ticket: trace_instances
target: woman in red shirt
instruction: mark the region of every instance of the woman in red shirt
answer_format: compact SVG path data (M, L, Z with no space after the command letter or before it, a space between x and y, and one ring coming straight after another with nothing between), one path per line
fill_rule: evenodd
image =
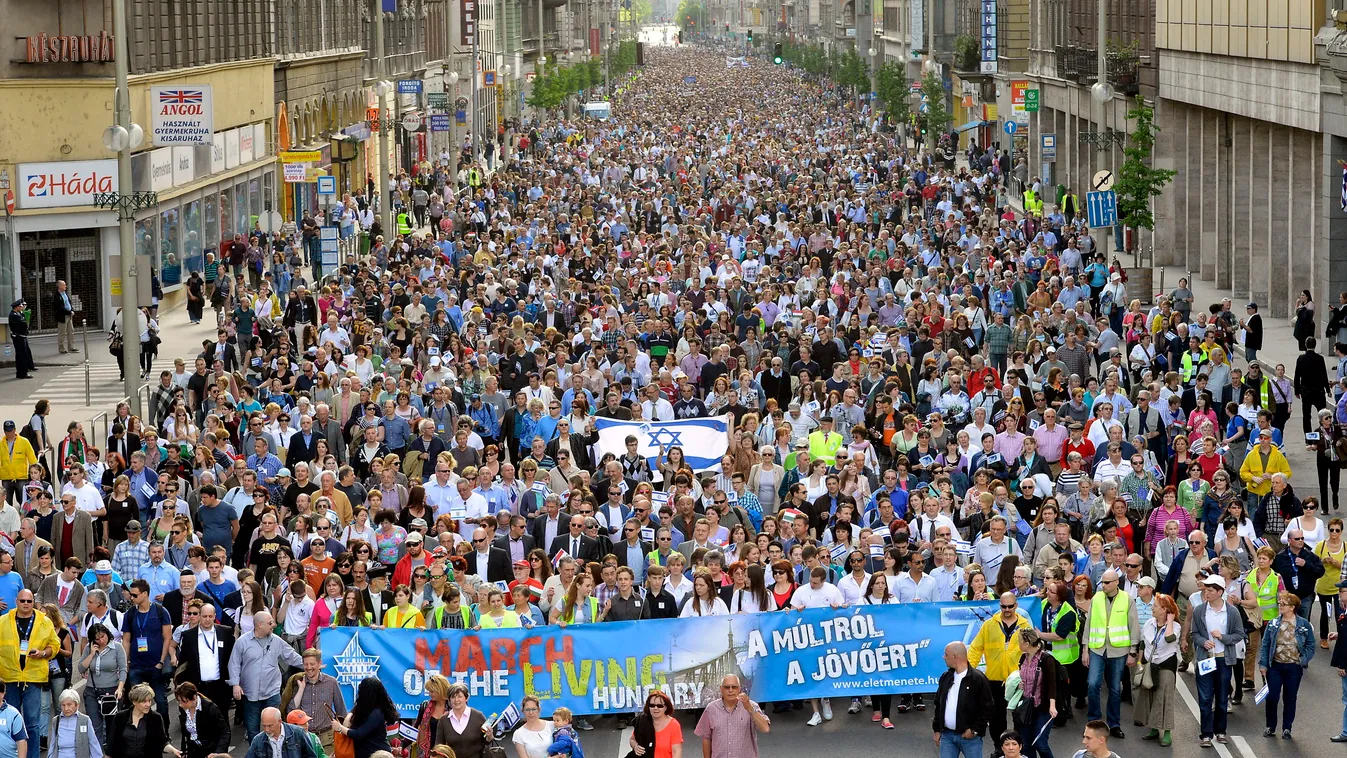
M632 735L629 742L634 754L643 758L682 758L683 735L679 721L673 717L673 704L669 696L656 689L648 695L644 709L635 721Z

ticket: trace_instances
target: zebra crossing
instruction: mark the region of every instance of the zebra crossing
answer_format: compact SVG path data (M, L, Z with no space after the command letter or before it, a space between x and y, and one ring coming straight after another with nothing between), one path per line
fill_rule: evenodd
M111 408L125 396L117 365L113 363L90 363L89 393L86 399L85 369L83 365L68 367L61 373L45 383L24 401L30 405L43 398L47 399L53 406Z

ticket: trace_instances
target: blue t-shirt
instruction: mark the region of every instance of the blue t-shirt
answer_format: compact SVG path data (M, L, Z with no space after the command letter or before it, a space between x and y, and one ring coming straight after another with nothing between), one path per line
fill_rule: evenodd
M144 613L134 608L123 616L122 632L130 641L130 655L128 661L129 667L133 669L152 669L163 659L163 638L162 627L171 625L171 620L167 611L159 603L152 603L148 612Z
M198 509L197 524L202 532L201 543L208 553L217 545L223 546L227 553L232 553L233 539L232 524L237 517L233 507L223 502L212 507L203 506Z
M17 603L17 593L25 587L17 572L12 571L0 577L0 601L3 601L6 612L15 608Z
M11 705L0 705L0 758L18 758L17 741L27 740L26 726L21 713Z

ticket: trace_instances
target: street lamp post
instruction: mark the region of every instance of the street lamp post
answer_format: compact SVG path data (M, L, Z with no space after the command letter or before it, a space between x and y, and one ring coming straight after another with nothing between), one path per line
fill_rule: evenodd
M390 88L389 83L385 80L387 65L384 34L384 17L381 0L372 0L374 8L376 46L376 94L378 98L380 161L380 214L385 237L389 240L396 229L392 205L390 184L393 173L393 162L390 158L389 132L391 128L390 119L385 110L385 100Z
M122 318L122 361L124 390L133 415L142 415L139 392L140 348L138 322L138 271L134 235L135 216L138 211L156 206L158 202L157 192L135 192L131 166L131 151L143 141L143 129L132 122L129 94L129 58L125 2L113 2L113 14L115 54L115 108L114 125L105 130L103 137L105 148L117 152L118 172L118 191L97 194L94 201L97 207L116 211L118 217L121 272Z

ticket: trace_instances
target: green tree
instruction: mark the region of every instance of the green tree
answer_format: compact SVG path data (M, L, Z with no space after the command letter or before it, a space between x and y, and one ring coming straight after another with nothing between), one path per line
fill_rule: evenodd
M928 130L928 144L933 148L939 135L946 130L951 122L951 117L946 102L946 94L940 76L934 72L927 72L922 81L922 93L925 97L928 109L924 115Z
M1153 168L1150 164L1155 141L1155 134L1160 128L1154 124L1154 111L1139 94L1135 99L1135 106L1127 114L1128 120L1135 121L1135 126L1128 139L1128 144L1123 150L1125 158L1120 168L1114 189L1117 195L1117 208L1120 221L1126 226L1138 229L1154 230L1154 218L1151 208L1151 199L1162 194L1164 188L1176 174L1175 170Z
M675 18L680 29L686 34L698 32L706 19L705 6L695 0L680 0Z
M910 90L905 65L896 61L889 61L879 68L876 74L876 91L891 121L895 123L906 123L910 115Z

